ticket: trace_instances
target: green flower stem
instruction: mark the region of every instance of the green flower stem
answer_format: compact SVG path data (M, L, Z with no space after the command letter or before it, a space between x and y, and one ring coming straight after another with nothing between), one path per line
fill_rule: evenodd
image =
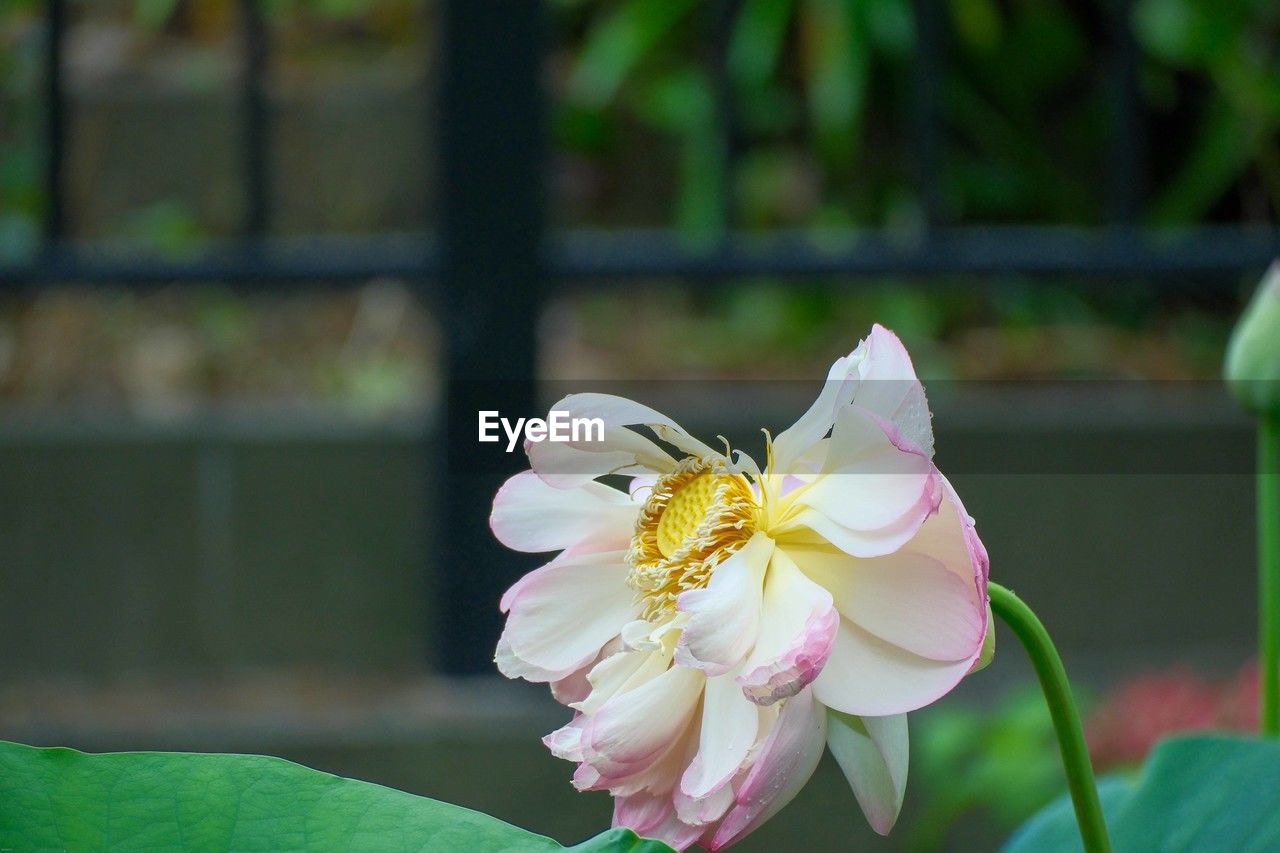
M1259 662L1261 673L1260 706L1260 731L1267 736L1280 736L1280 411L1261 414L1258 429L1257 486L1259 585Z
M989 583L991 610L1006 623L1024 646L1038 676L1055 729L1085 853L1108 853L1111 848L1080 718L1062 661L1046 629L1031 609L1009 589L994 583Z

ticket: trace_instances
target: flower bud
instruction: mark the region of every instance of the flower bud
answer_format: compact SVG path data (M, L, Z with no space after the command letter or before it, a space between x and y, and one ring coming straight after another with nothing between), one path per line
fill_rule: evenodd
M1241 405L1255 414L1280 413L1280 260L1270 267L1234 329L1227 348L1224 372L1228 386Z

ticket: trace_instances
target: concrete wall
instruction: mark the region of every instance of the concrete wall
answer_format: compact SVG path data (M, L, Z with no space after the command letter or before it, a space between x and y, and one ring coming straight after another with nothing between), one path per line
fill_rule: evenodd
M159 428L12 423L0 430L0 677L70 674L99 677L146 671L185 674L264 666L301 666L366 671L429 670L433 630L432 577L447 568L435 562L434 485L442 453L435 437L420 443L418 425L363 426L293 422ZM938 417L938 461L960 491L992 556L992 577L1016 589L1037 607L1067 653L1134 662L1245 651L1253 637L1252 438L1244 419L1174 417L1157 412L1121 421L1100 411L1072 422L1010 418L1008 400L964 417ZM700 435L720 433L707 413L685 421ZM737 447L759 441L753 426L728 432Z
M0 678L213 674L242 668L309 667L381 671L419 671L428 661L432 619L424 545L431 504L424 489L428 474L416 431L409 429L230 427L155 429L109 426L60 428L31 424L6 429L0 451Z

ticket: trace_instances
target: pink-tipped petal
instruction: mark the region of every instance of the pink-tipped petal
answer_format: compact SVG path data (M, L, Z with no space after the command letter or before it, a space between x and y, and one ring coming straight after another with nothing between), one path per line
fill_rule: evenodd
M676 662L680 665L702 669L710 676L721 675L742 661L755 641L759 625L763 579L775 542L762 532L756 532L739 550L715 568L706 587L682 593L677 600L678 611L690 614L675 651Z
M508 639L505 633L500 637L495 652L494 661L499 671L506 677L512 679L523 679L533 682L546 683L573 676L573 670L568 673L556 670L549 670L535 666L516 656L512 650Z
M975 648L972 658L953 662L943 662L927 659L878 638L846 619L842 619L831 654L822 672L814 682L812 688L819 702L837 710L860 716L885 716L915 710L931 703L947 693L965 676L981 648Z
M798 461L826 436L831 429L838 413L848 406L855 392L859 366L862 356L857 349L852 353L836 360L831 367L818 397L810 407L792 426L775 436L772 442L775 470L782 473L789 473Z
M701 826L696 826L685 823L673 812L660 824L649 831L646 836L663 842L675 850L683 851L698 841L700 837L704 834L705 828Z
M902 531L912 536L930 514L936 510L942 496L941 478L926 454L895 444L892 426L856 407L848 407L837 417L822 475L798 496L797 502L828 520L873 544L879 531L886 531L887 542L880 548L862 546L856 556L877 556L897 549Z
M804 575L784 549L776 548L765 585L761 629L754 648L737 680L747 698L758 705L768 705L796 694L818 676L830 653L840 618L834 607L830 593Z
M931 458L935 449L929 410L923 387L919 381L906 348L892 331L876 323L868 337L859 347L865 354L859 365L859 381L852 405L863 408L892 422L912 444Z
M860 559L829 549L799 546L790 548L803 572L830 591L843 616L879 638L922 657L945 661L971 660L988 632L990 611L986 604L988 561L986 552L954 489L943 479L943 499L936 514L928 518L915 535L895 553L876 558Z
M562 550L578 545L593 546L589 550L625 549L633 535L637 512L635 503L627 494L596 482L587 482L576 488L560 489L550 486L533 471L524 471L508 479L499 490L494 500L490 524L496 538L506 546L516 551L535 552Z
M692 800L699 801L710 796L725 786L738 770L758 737L759 713L755 705L747 700L730 674L707 680L704 693L699 748L698 752L682 776L679 790ZM682 815L686 821L706 823L715 818L696 819Z
M576 768L572 778L572 785L579 791L599 790L603 787L601 774L588 764L582 763Z
M907 717L903 714L881 717L856 717L828 710L827 743L850 785L859 804L873 829L881 835L887 835L896 821L902 805L907 779L909 747Z
M986 608L987 629L979 656L974 662L970 670L970 674L978 671L989 665L994 656L996 648L996 642L993 617L989 601Z
M944 476L942 480L943 494L936 518L932 518L918 532L911 542L910 550L932 556L967 583L973 583L981 598L985 600L989 569L988 554L977 533L973 518L969 516L959 496Z
M785 701L773 727L763 743L751 769L736 792L735 803L711 838L708 847L712 850L719 850L739 840L774 815L795 796L809 779L822 756L827 731L825 709L816 701L810 688Z
M628 650L617 652L605 658L590 670L587 677L591 690L583 699L575 703L572 707L586 714L593 714L614 696L632 689L656 677L666 670L671 659L659 650Z
M582 726L585 721L581 715L575 715L574 719L569 723L543 737L542 742L555 757L576 762L584 760L581 745Z
M893 424L911 446L932 459L934 443L927 401L907 351L895 334L877 323L868 336L848 355L836 360L828 372L827 380L814 403L793 425L776 436L773 442L776 471L790 473L804 457L810 456L844 411L852 405L865 410Z
M625 827L631 829L641 836L649 836L650 832L662 824L675 811L670 794L656 795L650 792L643 791L634 794L615 797L612 823L612 827Z
M531 680L558 680L568 676L590 662L626 623L636 618L640 609L625 582L628 571L622 552L603 552L555 560L520 580L518 593L508 601L509 615L496 658L502 671L510 677L525 677ZM531 678L527 673L528 668L537 668L552 678ZM519 662L519 667L510 665L512 660Z
M981 643L986 627L984 602L979 599L972 570L966 580L932 555L916 551L914 539L894 554L862 560L830 549L792 548L794 558L808 576L831 593L841 615L877 637L922 657L943 661L969 659ZM955 530L963 551L962 533ZM934 524L939 515L925 523Z
M914 515L905 516L899 523L873 531L859 531L843 527L815 509L805 508L796 513L787 523L787 529L778 533L778 538L790 544L798 540L809 544L822 543L829 544L850 555L868 558L892 553L901 548L914 537L921 524L919 518ZM921 513L927 514L927 498L919 508Z
M582 738L584 760L601 775L601 784L611 788L620 787L659 762L680 746L699 703L705 678L700 671L681 667L673 667L634 689L614 696L586 721Z
M785 650L782 655L766 664L756 667L738 679L744 695L756 705L769 705L794 695L817 678L830 653L839 622L839 614L832 609L813 614L803 628L794 645Z
M565 677L551 681L549 686L553 696L559 703L567 706L583 701L590 693L592 688L588 676L590 672L599 661L613 652L614 642L606 645L594 660Z

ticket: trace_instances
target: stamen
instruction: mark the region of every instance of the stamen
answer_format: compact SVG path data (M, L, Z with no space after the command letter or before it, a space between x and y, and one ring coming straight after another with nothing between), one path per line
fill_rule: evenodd
M627 581L644 604L643 618L656 622L674 613L677 596L686 590L705 587L715 567L734 553L748 540L757 526L759 507L749 480L728 468L723 460L689 457L657 481L637 520L636 532L626 558L631 568Z

